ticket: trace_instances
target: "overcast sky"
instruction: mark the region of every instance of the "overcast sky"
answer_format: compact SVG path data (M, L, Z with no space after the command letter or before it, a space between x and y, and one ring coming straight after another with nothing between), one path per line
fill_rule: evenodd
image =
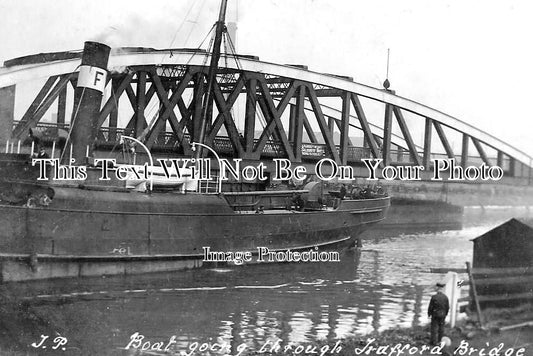
M387 48L391 49L389 78L396 93L450 114L504 140L533 156L531 97L530 85L533 81L533 54L531 36L533 32L533 5L531 1L433 0L379 0L373 1L337 0L229 0L228 22L238 18L238 49L240 53L257 55L262 60L279 63L307 64L310 70L351 76L360 83L380 87L385 78ZM0 61L29 54L82 48L85 40L101 40L112 46L183 47L197 47L217 17L219 0L86 1L0 0L0 37L2 41Z

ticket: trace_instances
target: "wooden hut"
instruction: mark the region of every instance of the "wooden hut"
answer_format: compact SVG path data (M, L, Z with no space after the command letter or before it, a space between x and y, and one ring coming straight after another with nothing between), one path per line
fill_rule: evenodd
M482 307L494 306L499 307L510 307L524 302L533 301L533 227L515 219L510 220L474 239L473 275L479 301Z
M513 218L473 240L474 245L473 264L473 268L500 268L523 267L533 267L533 228Z

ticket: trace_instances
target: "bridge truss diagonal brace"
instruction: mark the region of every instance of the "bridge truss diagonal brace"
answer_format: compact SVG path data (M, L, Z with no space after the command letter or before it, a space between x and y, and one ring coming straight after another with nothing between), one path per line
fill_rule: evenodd
M304 111L303 116L303 122L305 130L311 142L311 143L316 144L319 142L315 134L307 116Z
M118 110L118 100L124 91L130 84L133 78L134 74L133 72L128 72L118 86L114 92L112 91L111 95L101 110L99 115L97 124L97 128L100 129L109 114L114 110Z
M174 108L182 97L184 91L192 77L191 73L187 71L184 77L170 97L170 101L168 95L169 93L165 90L160 78L156 73L151 73L151 78L156 89L156 94L157 94L161 104L165 109L162 115L161 114L157 121L164 121L169 120L171 127L184 151L185 154L190 154L191 152L190 144L185 137L183 132L187 119L182 117L181 121L178 120L174 111ZM149 143L152 145L155 140L155 135L151 134Z
M275 120L271 117L269 106L267 105L265 97L262 95L258 95L258 101L260 112L265 120L263 130L260 136L255 145L254 158L259 159L264 148L267 143L272 136L272 140L277 140L277 142L281 142L279 131L277 128Z
M325 117L323 113L319 102L315 92L312 85L307 84L307 91L310 102L317 121L322 134L325 141L326 146L331 154L332 157L335 162L341 164L341 159L334 143L333 137L326 122Z
M66 116L67 95L67 85L65 85L60 91L58 97L58 104L57 123L60 124L65 124Z
M491 166L491 163L487 156L483 147L480 141L477 139L473 137L471 137L473 143L480 156L483 161L487 166Z
M291 83L284 96L276 107L263 75L258 78L260 91L262 95L263 100L259 100L261 110L266 118L270 118L260 137L255 149L254 156L255 158L259 158L265 146L268 139L275 130L280 140L283 148L291 162L296 160L281 121L281 116L290 100L294 95L296 87L301 82L295 81Z
M173 93L169 102L168 97L169 91L166 90L160 78L154 73L152 76L153 85L149 89L155 88L160 103L157 120L152 126L146 138L146 145L149 149L153 146L159 134L165 127L170 114L166 115L164 110L168 109L171 105L170 109L173 113L176 101L182 117L177 128L171 125L173 131L183 132L183 129L187 122L191 113L191 109L186 107L181 96L188 84L188 78L186 73L183 79L173 92ZM157 76L157 79L153 79L153 76ZM165 103L164 98L168 100Z
M132 108L133 108L134 112L136 111L137 107L137 97L134 90L133 89L131 82L126 88L126 93Z
M134 110L134 112L126 126L126 130L132 130L135 136L139 139L146 135L146 129L148 128L148 124L144 112L147 103L149 103L156 91L155 86L151 85L148 91L142 94L138 90L145 91L146 83L142 88L140 87L137 88L137 93L132 95L136 98L135 103L130 101ZM130 89L127 88L127 93L131 89L132 94L133 90L130 85ZM142 110L142 114L138 112ZM145 102L141 105L140 102Z
M335 118L337 117L332 117L330 116L331 119L333 119L335 125L342 134L342 127L343 129L342 122L342 118L340 119ZM349 136L347 138L348 146L354 147L352 146L354 146ZM351 125L348 121L348 126L353 127L358 129L360 128L355 125Z
M411 158L416 165L421 165L421 161L417 150L409 130L402 112L398 107L394 106L393 111L401 130L408 147Z
M108 125L109 129L108 140L111 141L117 141L118 121L119 113L117 108L110 110L109 116L109 120ZM116 78L111 78L111 99L118 88L120 84L121 80L120 81ZM100 121L100 115L102 111L101 110L97 120L97 132L101 133L100 129L102 125L99 125Z
M374 158L380 158L379 148L374 135L371 131L370 126L367 119L359 99L356 94L352 93L351 96L351 101L354 108L364 134L364 140L368 145Z
M158 116L156 120L152 125L152 126L147 128L148 130L145 137L145 145L150 149L152 148L160 132L165 130L167 119L163 120L161 115L165 105L160 101L159 109L157 114ZM153 84L151 88L156 88Z
M143 119L145 124L143 127L142 132L136 134L137 138L141 140L146 140L146 137L150 132L157 122L158 117L160 110L150 119L149 121L145 113ZM155 94L156 90L155 85L151 84L148 90L145 94L145 100L146 104L150 103L150 102ZM136 126L136 130L139 130L139 121L137 121ZM162 105L160 103L160 109L161 109ZM138 119L138 115L135 117Z
M453 159L455 158L455 155L451 146L443 129L441 124L439 122L432 120L433 124L433 126L435 129L443 146L448 158Z
M43 117L46 112L52 105L55 100L58 99L58 110L59 112L59 107L62 103L59 100L60 97L62 101L66 98L62 98L64 93L66 93L68 83L70 83L70 78L73 74L67 74L60 77L60 78L56 84L42 104L35 112L33 116L36 121L38 121Z
M70 78L68 74L63 76L53 76L49 77L23 116L18 124L13 131L12 137L16 139L21 139L24 134L39 121L58 95ZM58 78L60 78L58 83L55 84Z
M250 78L245 81L246 91L245 119L244 131L245 145L245 150L246 158L253 154L254 142L255 134L255 130L257 103L257 78Z
M211 145L223 124L226 129L230 141L233 147L237 152L239 157L242 157L244 153L244 149L240 140L239 133L232 115L231 110L243 88L244 88L244 80L242 74L237 81L233 90L226 101L219 84L215 82L214 87L214 100L219 113L211 126L211 129L205 141L207 145Z

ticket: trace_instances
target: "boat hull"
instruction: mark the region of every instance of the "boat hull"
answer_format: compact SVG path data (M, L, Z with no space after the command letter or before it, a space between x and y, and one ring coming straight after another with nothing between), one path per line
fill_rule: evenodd
M207 267L216 267L230 265L238 265L233 260L225 262L215 262L205 260L203 255L192 256L188 255L139 255L117 256L64 256L40 254L35 255L19 254L0 254L0 265L2 282L14 282L60 278L76 278L143 274L148 273L169 272ZM304 253L309 250L318 254L327 251L325 256L332 256L327 252L339 253L346 249L354 246L354 237L342 235L340 239L320 245L287 249L268 249L272 252L279 252L286 253L287 251ZM286 261L259 261L257 251L253 251L251 261L243 263L247 265L252 264L288 262ZM342 234L342 231L331 231L330 235ZM335 259L330 262L337 262Z
M0 205L0 219L4 227L0 233L0 249L1 277L3 282L51 278L130 274L173 271L204 266L204 247L209 247L211 251L256 253L258 247L265 247L272 251L301 250L317 247L325 248L341 244L353 244L355 238L371 225L384 219L389 203L388 198L342 201L337 209L333 210L299 212L283 210L272 210L261 214L233 212L222 195L203 195L197 194L177 195L169 198L164 194L123 193L62 188L54 188L54 197L51 204L44 206L26 206Z

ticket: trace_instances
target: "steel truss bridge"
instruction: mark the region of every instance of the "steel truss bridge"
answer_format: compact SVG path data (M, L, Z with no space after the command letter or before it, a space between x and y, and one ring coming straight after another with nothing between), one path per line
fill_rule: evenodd
M214 89L214 104L210 111L204 143L214 148L219 154L249 160L284 157L294 162L314 162L327 156L341 165L361 166L361 158L382 158L385 165L420 165L430 170L433 158L453 158L464 168L473 164L498 165L504 169L505 180L520 185L530 185L531 157L500 140L462 121L417 102L395 95L394 91L374 88L354 82L351 78L309 71L305 66L267 63L250 56L223 56ZM120 48L111 55L105 96L97 122L98 138L96 144L98 149L109 150L116 146L122 134L140 137L153 152L176 155L191 155L191 142L199 140L201 108L205 87L209 54L204 51L184 49L158 50L143 48ZM29 128L39 130L52 141L60 128L69 131L69 123L75 107L73 90L76 86L81 53L74 51L33 55L6 61L0 71L0 146L1 151L12 152L26 148ZM39 83L40 91L24 102L18 88L26 83ZM22 114L16 115L15 106Z

